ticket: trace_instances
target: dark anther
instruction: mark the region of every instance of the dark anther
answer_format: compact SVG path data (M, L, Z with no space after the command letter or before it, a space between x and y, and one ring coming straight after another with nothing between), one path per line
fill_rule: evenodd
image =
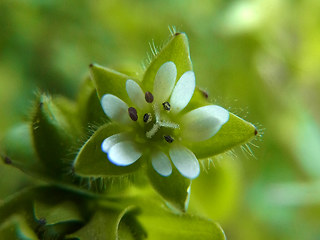
M154 98L151 92L147 91L145 94L145 99L148 103L152 103L154 99Z
M3 159L5 164L12 164L12 160L7 156L5 156L4 159Z
M171 107L172 106L168 103L170 102L166 102L162 103L162 104L165 110L170 111Z
M133 121L137 121L138 117L136 109L132 107L130 107L129 106L128 111L130 117Z
M150 113L146 113L145 115L144 113L143 120L145 123L149 123L152 119L152 117Z
M92 68L94 64L92 63L88 66L91 68Z
M39 219L38 222L40 225L46 225L46 221L47 222L45 218L43 218L43 217Z
M168 143L171 143L175 140L169 135L165 135L164 138Z
M255 130L255 135L259 134L258 133L258 130L256 128Z
M181 34L182 33L178 32L173 35L177 36Z

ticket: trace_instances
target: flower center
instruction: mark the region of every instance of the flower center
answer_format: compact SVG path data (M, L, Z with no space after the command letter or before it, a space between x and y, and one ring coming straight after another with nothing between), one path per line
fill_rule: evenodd
M153 101L154 100L153 96L151 92L145 92L145 98L146 102L152 104L152 111L144 113L142 119L143 121L141 126L143 130L144 134L147 139L156 139L156 136L159 137L169 143L172 143L174 140L173 134L174 130L179 128L178 124L172 121L169 115L170 114L171 106L169 102L165 102L161 104ZM133 121L137 121L138 117L138 114L135 108L131 107L128 110L128 112L130 117Z

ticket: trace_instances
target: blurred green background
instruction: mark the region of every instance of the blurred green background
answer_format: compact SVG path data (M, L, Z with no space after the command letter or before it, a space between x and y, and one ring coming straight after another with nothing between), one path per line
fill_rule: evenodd
M0 0L0 139L6 130L23 119L27 120L36 91L65 95L74 98L82 80L88 71L88 65L93 62L119 69L129 69L141 74L142 66L150 52L148 44L154 40L155 46L161 46L169 36L168 26L175 26L177 30L186 32L189 38L192 59L198 85L208 91L211 100L255 124L259 130L259 137L244 147L235 151L236 157L219 157L214 159L214 163L194 181L190 203L190 211L210 218L220 223L229 239L305 239L320 239L320 64L320 0L269 0L243 1L221 0L164 0L160 1L108 0L70 0L66 1L46 0ZM29 184L31 180L21 173L0 163L1 184L0 189L0 200Z

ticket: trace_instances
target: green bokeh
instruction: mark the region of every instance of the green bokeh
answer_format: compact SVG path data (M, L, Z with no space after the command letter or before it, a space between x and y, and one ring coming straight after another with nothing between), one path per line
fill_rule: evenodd
M318 239L320 235L319 225L320 213L320 70L319 66L320 60L320 0L259 0L236 1L214 0L139 1L127 0L94 1L76 0L65 1L19 0L1 0L0 7L0 139L15 123L26 120L37 91L59 94L74 98L83 79L89 71L88 65L93 62L132 74L143 71L142 65L147 62L147 53L151 54L149 43L161 46L169 35L168 26L174 26L188 35L192 61L198 85L207 91L210 99L256 125L261 136L248 145L254 156L249 149L235 150L237 157L219 156L207 167L208 173L203 173L192 185L192 193L190 201L190 210L220 222L229 239ZM0 163L0 201L8 195L27 185L31 180L19 172Z

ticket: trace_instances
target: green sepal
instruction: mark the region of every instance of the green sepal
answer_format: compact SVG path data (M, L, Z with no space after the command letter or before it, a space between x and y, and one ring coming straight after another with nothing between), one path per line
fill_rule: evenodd
M188 40L186 34L182 33L176 33L169 41L160 51L155 57L146 71L143 78L142 84L146 91L153 91L154 80L157 72L162 65L166 62L171 61L175 63L177 70L177 75L176 82L182 75L182 74L192 69L192 65L190 57L189 47Z
M67 163L65 161L73 158L71 151L72 147L76 144L79 137L79 129L74 118L76 117L70 109L72 109L74 105L65 99L53 99L45 95L41 95L36 103L36 109L32 121L32 128L34 145L39 158L47 168L57 176L61 175L65 170Z
M230 112L229 119L221 128L216 135L207 140L199 142L182 142L187 147L199 158L205 158L213 156L229 150L234 147L238 146L245 143L249 141L257 135L257 131L254 125L237 116ZM196 88L194 94L185 110L183 110L183 114L184 113L203 106L212 104L207 100L206 93L202 91L198 88Z
M87 224L76 232L68 236L67 235L67 239L75 239L84 240L88 239L103 240L107 239L114 240L118 240L120 235L118 230L127 231L122 228L118 228L124 216L135 209L133 206L129 206L125 208L118 208L114 207L110 208L98 208L98 209Z
M117 176L124 175L132 173L138 169L140 165L140 161L126 167L118 166L114 164L109 161L106 153L101 150L101 145L104 139L110 136L124 131L125 130L115 123L107 123L99 128L87 141L82 147L79 152L73 164L74 173L83 177L100 177Z
M147 169L147 174L151 184L156 191L164 198L167 203L180 211L186 212L190 196L191 180L182 176L174 167L171 175L166 177L162 176L153 169L153 168L150 162Z
M207 219L192 215L184 213L176 214L171 211L168 211L162 204L157 201L155 201L151 198L146 199L139 199L136 205L141 206L142 210L138 216L137 214L137 219L141 224L147 233L148 235L148 239L156 240L160 240L164 239L169 240L182 240L180 239L189 240L199 239L204 240L225 240L226 238L224 233L222 229L218 224Z
M107 117L103 111L98 97L96 89L92 80L90 77L86 77L82 84L79 92L77 101L78 105L78 112L82 127L86 130L89 130L92 125L97 126L95 125L99 125L108 121Z
M227 123L223 125L216 135L205 141L197 142L187 142L183 144L188 148L199 158L205 158L213 156L229 150L234 147L245 143L251 139L256 135L257 131L254 125L231 113L230 114L229 119Z
M129 98L126 91L126 82L128 79L132 79L133 78L126 75L111 69L100 66L96 64L91 64L90 66L91 76L96 88L98 95L99 99L101 99L104 94L112 94L118 97L124 101L129 103Z
M18 215L14 215L4 221L0 226L0 239L8 240L12 239L27 240L37 240L38 238L35 233L32 229L22 217Z

